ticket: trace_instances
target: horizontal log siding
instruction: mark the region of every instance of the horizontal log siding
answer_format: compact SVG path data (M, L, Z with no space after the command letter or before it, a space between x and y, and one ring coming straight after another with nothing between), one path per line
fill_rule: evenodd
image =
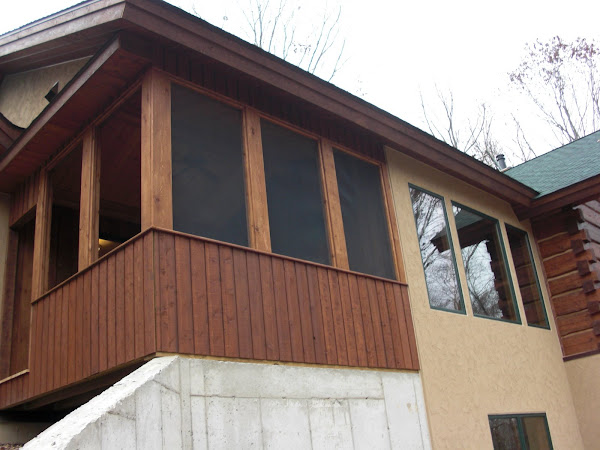
M161 352L232 358L361 367L419 370L406 284L401 283L165 230L149 229L53 289L32 304L31 344L29 372L0 383L0 408L4 408L73 384L135 360Z
M591 201L573 208L564 210L549 217L532 221L533 230L542 256L552 302L553 309L564 358L572 358L600 351L600 270L597 251L600 246L600 202Z

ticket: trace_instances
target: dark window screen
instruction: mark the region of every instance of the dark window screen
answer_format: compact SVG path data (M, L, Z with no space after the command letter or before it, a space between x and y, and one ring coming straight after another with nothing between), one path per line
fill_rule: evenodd
M242 138L242 120L240 111L173 83L172 88L172 162L173 184L173 211L174 229L179 231L242 245L248 245L246 217Z
M350 269L356 271L392 279L395 278L394 264L392 259L386 213L384 205L379 167L339 150L334 150L334 157L349 263Z
M330 262L324 215L321 185L319 171L317 142L287 129L263 120L261 125L263 150L272 252L326 264Z

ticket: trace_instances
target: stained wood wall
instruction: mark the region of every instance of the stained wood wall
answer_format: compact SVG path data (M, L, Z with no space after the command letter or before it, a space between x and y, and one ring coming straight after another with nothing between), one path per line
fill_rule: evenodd
M574 208L568 208L551 216L532 222L533 231L538 243L548 281L553 308L564 357L569 358L600 352L600 264L598 263L600 254L600 201L592 201Z
M346 366L417 370L419 366L406 285L396 282L170 231L149 229L47 293L32 304L31 345L29 372L0 383L0 409L73 384L157 352L168 352L221 357Z

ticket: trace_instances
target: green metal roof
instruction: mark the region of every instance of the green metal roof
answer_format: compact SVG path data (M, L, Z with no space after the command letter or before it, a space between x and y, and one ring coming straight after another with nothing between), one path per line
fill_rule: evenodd
M519 165L504 172L507 175L534 189L539 192L538 198L600 174L600 130Z

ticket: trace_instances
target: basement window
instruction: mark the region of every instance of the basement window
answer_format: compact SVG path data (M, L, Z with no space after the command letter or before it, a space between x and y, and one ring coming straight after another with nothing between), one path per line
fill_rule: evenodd
M493 444L495 450L503 450L507 449L522 450L552 450L553 448L546 416L545 414L519 414L515 415L489 415L489 421Z
M469 294L474 314L478 316L520 323L520 317L516 306L515 299L501 236L499 224L497 220L453 202L453 210L466 277Z
M528 325L549 328L548 320L545 309L539 281L527 233L524 231L506 224L506 229L518 283L526 318Z
M439 309L464 313L465 310L460 285L458 278L452 239L449 233L448 222L443 198L412 185L409 187L416 228L429 298L430 306L435 309Z

